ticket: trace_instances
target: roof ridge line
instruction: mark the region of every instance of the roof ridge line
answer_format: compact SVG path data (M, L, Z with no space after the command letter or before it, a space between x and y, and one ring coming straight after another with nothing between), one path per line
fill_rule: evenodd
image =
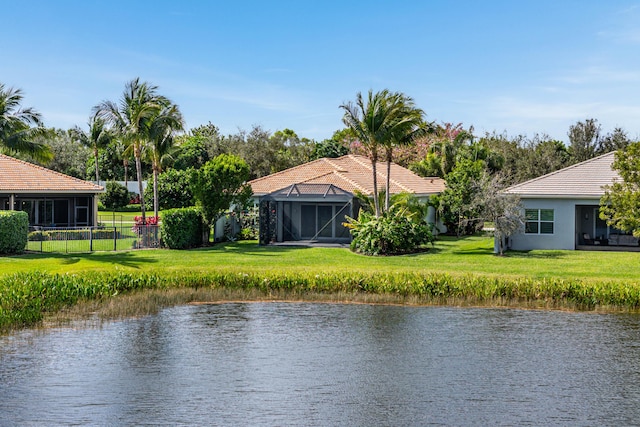
M547 177L552 176L570 169L573 169L581 165L595 161L600 159L603 157L613 154L618 150L600 155L569 166L562 168L546 174L540 176L514 185L509 187L504 190L510 190L510 189L522 186L526 184L532 183Z
M319 158L321 159L316 159L309 162L294 166L283 170L259 177L249 181L249 183L263 180L267 178L271 178L275 176L280 175L286 172L288 173L293 170L298 169L302 167L306 167L311 164L316 163L318 163L324 160L326 160L326 158Z

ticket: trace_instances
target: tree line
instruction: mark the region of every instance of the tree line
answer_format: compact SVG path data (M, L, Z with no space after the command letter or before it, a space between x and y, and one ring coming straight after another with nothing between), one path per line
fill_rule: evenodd
M260 177L324 157L336 157L351 153L367 155L375 166L378 160L398 163L425 177L443 177L448 185L446 191L433 201L448 228L460 234L474 232L482 222L483 205L476 200L481 188L500 188L540 176L608 152L625 148L632 142L622 127L606 134L596 119L588 118L571 125L567 133L568 144L543 134L513 136L496 132L477 135L472 127L465 128L462 124L427 122L423 111L415 106L412 99L401 93L386 90L364 96L357 94L356 101L342 104L344 128L336 130L330 138L320 141L299 136L290 128L272 132L259 126L224 136L211 121L186 131L178 105L160 94L157 86L135 79L127 83L120 99L116 102L107 100L100 102L93 108L86 129L78 127L66 130L45 128L40 114L31 107L22 107L23 91L0 84L0 151L82 179L123 181L153 179L153 207L155 216L160 209L189 203L175 200L193 197L175 184L188 181L185 171L201 169L208 162L223 154L237 156L247 164L249 179ZM380 106L402 112L403 125L396 124L399 134L384 128L376 116L385 112ZM392 143L376 143L370 136L385 131ZM373 197L376 215L382 211L376 192ZM390 209L388 193L383 207Z

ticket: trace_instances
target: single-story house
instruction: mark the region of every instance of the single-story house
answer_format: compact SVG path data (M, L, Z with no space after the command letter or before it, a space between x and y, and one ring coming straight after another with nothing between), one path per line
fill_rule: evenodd
M346 155L338 158L323 158L257 179L249 182L260 207L260 244L266 244L276 242L309 240L307 241L349 242L351 238L349 231L342 224L346 221L345 216L357 217L360 207L356 196L358 192L368 196L373 194L372 164L367 157L356 155ZM391 194L406 192L413 193L424 202L431 196L444 191L445 183L441 178L423 178L396 164L391 165ZM387 164L380 161L377 165L378 191L385 189ZM431 210L428 221L435 223L435 211Z
M28 212L30 226L57 227L97 226L97 218L98 194L104 192L104 188L90 182L71 177L61 173L8 156L0 154L0 210L16 210Z
M629 234L608 226L605 221L599 218L599 202L604 193L604 186L612 184L616 180L620 180L618 173L611 167L614 160L614 151L600 156L507 188L506 193L519 195L525 211L525 231L521 234L510 236L507 243L508 247L515 250L548 249L604 249L614 249L638 247L638 240Z

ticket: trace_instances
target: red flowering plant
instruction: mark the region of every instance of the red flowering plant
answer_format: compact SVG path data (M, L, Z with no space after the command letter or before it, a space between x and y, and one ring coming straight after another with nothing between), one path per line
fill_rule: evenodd
M159 217L153 216L147 217L143 220L142 216L135 216L134 221L135 225L132 227L132 231L139 237L138 247L158 247L158 242L157 236L158 234L158 225Z

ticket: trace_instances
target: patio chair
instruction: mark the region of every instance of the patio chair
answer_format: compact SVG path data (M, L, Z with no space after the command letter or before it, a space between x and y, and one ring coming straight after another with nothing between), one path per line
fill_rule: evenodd
M586 245L600 245L601 242L599 240L595 240L590 237L589 233L584 233L583 236L584 241Z

